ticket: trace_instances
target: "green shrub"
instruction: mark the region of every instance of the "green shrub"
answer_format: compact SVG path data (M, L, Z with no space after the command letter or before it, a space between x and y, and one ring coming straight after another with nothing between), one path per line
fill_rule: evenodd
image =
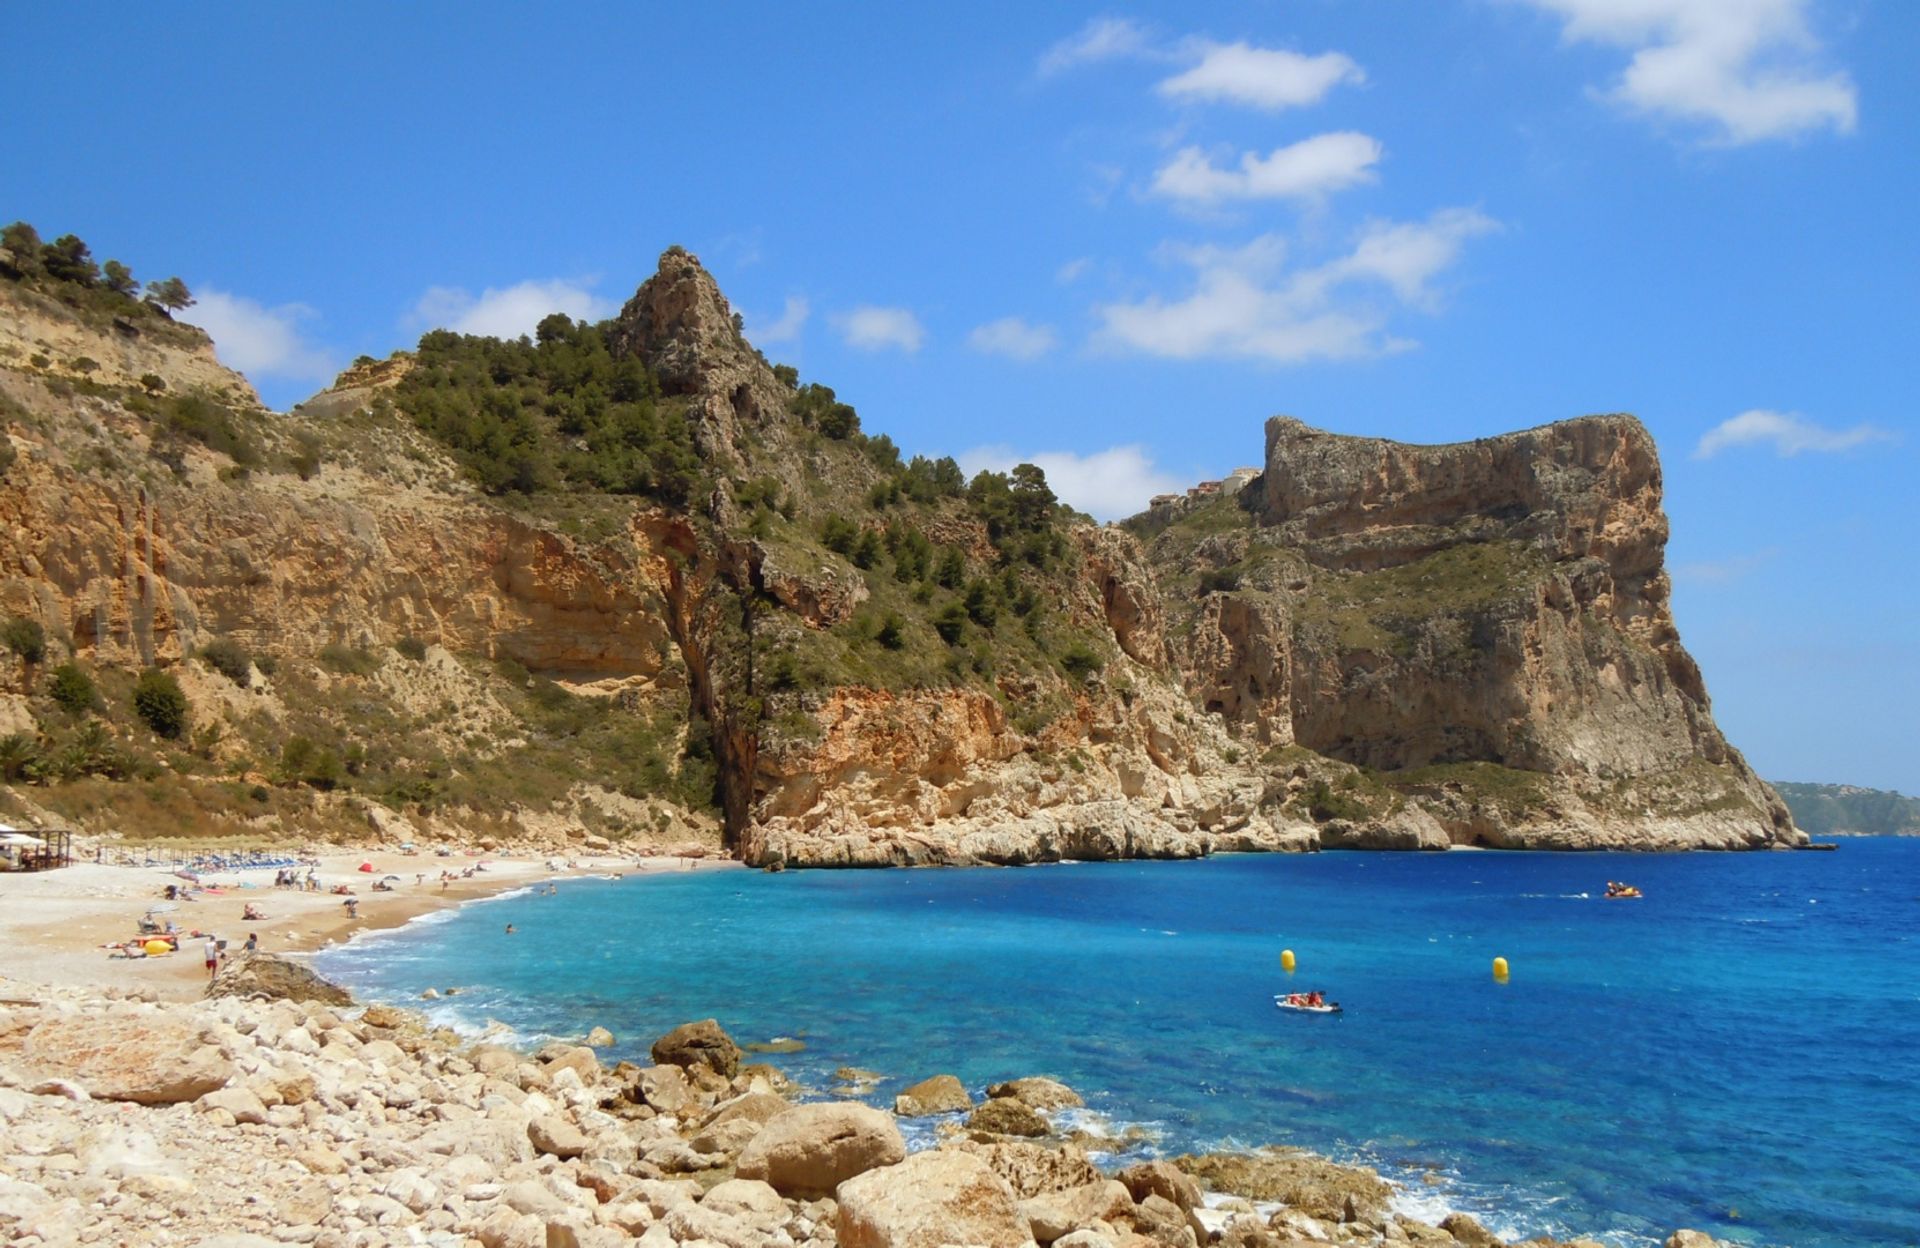
M889 612L883 619L875 634L875 640L884 647L890 650L901 650L905 644L904 621L897 614Z
M10 784L25 777L35 768L41 756L38 743L32 735L25 733L12 733L0 738L0 779Z
M425 659L427 652L427 643L422 639L410 635L400 639L395 645L395 649L404 657L417 662Z
M138 380L141 387L150 394L159 394L167 388L165 380L156 374L149 372L141 375Z
M248 687L251 681L252 658L246 649L229 638L215 639L200 648L198 656L209 666L242 688Z
M94 683L87 673L74 662L67 662L54 669L49 692L56 703L72 714L79 715L97 709L100 704L100 698Z
M1104 659L1082 642L1076 641L1071 643L1060 659L1061 665L1072 678L1083 683L1092 675L1104 666Z
M44 659L46 652L46 642L44 630L38 621L22 617L11 617L0 628L0 642L24 663L35 666Z
M187 728L190 712L188 699L171 673L151 667L143 672L136 682L133 693L133 706L140 718L159 736L170 739L178 739Z
M336 673L365 676L371 674L381 666L381 656L367 650L349 646L343 643L329 643L319 652L319 658L323 665Z
M241 427L234 413L223 405L202 395L184 395L173 398L166 406L162 423L172 433L198 442L232 459L237 467L246 468L259 462L259 452Z
M957 646L963 642L968 620L966 609L958 603L949 603L934 617L933 626L936 632L948 646Z
M1304 792L1303 798L1310 814L1315 821L1324 822L1335 819L1358 821L1371 817L1371 809L1363 800L1349 793L1334 790L1322 779L1315 779Z

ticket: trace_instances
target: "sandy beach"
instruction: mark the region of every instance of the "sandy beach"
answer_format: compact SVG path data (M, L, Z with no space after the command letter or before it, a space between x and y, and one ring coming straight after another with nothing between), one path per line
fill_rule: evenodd
M600 874L647 874L739 868L732 860L669 857L624 857L605 853L567 858L467 852L445 857L384 850L333 851L318 857L319 892L274 888L274 868L201 873L200 887L174 902L164 899L167 886L188 884L169 868L76 862L73 866L34 874L0 873L0 947L6 950L3 976L18 981L70 987L149 989L166 1001L198 998L207 980L203 959L204 935L210 933L236 951L256 933L262 950L278 953L307 953L367 931L395 927L433 911L551 879ZM152 909L161 922L172 921L182 935L178 954L147 958L116 957L106 946L134 939L142 916ZM329 891L338 885L350 886L358 915L349 917L343 896ZM249 903L266 917L255 922L242 919ZM392 891L373 891L374 882L389 882ZM457 877L441 882L442 871Z

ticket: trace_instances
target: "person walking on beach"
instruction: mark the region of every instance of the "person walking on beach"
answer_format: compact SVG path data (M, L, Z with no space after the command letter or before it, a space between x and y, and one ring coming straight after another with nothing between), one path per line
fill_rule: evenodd
M215 938L211 935L206 938L204 950L205 964L210 980L214 978L217 973L219 958L219 949Z
M357 899L349 898L343 903L349 919L357 919Z

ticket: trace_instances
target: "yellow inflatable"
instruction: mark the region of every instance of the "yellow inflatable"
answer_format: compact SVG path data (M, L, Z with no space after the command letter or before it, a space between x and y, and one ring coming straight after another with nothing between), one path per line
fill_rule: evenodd
M1296 969L1296 958L1294 952L1289 949L1281 952L1280 961L1284 970L1290 973Z
M1493 958L1492 969L1493 976L1496 981L1505 982L1509 977L1509 966L1507 960L1503 957Z
M144 948L147 956L161 956L173 953L173 948L166 940L152 939L145 942Z

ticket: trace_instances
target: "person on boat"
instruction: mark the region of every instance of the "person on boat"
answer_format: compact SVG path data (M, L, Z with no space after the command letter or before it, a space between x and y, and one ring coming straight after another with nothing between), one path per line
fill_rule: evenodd
M1319 1007L1324 1004L1322 992L1316 990L1307 994L1306 1004L1312 1007Z

